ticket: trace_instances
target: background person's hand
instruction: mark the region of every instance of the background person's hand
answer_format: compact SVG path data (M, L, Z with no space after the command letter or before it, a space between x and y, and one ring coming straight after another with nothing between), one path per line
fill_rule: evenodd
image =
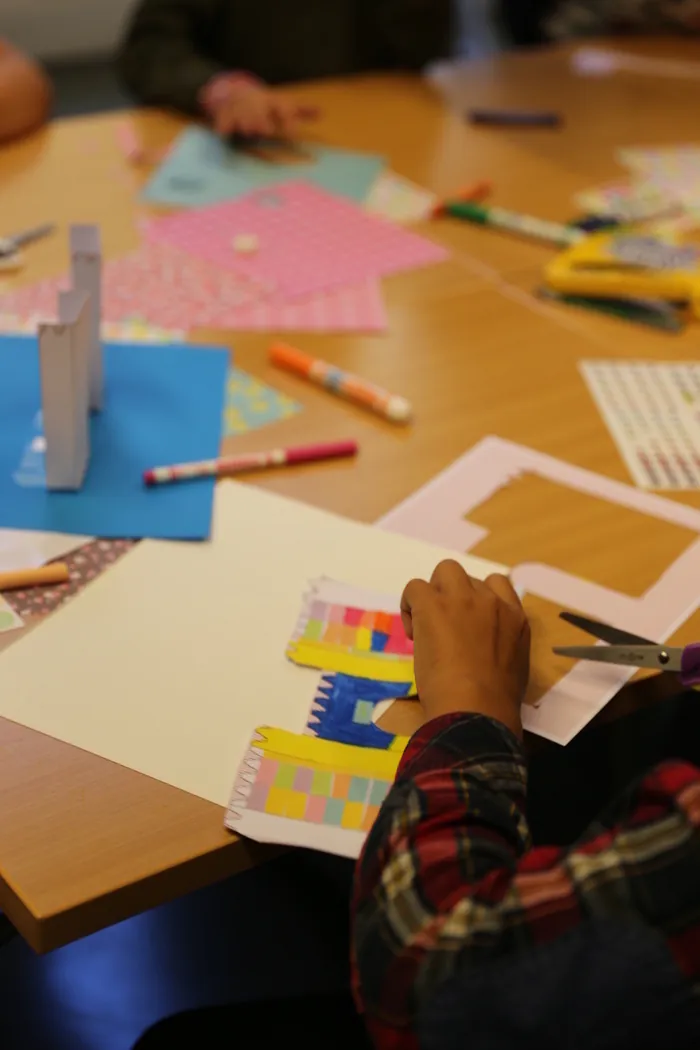
M529 677L530 630L522 605L509 580L504 576L492 575L484 582L471 578L457 562L449 560L438 564L429 582L414 579L406 586L401 601L402 619L407 635L413 639L416 683L419 697L428 720L453 712L481 713L497 719L518 735L522 732L520 710Z
M264 84L243 78L234 79L216 94L209 107L215 132L223 136L239 135L246 138L291 139L295 136L300 122L311 119L318 113L311 107L301 105L276 93Z

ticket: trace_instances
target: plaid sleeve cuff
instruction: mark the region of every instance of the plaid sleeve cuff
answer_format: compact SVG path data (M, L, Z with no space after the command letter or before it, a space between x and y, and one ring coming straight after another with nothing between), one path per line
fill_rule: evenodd
M498 770L496 789L524 797L527 785L526 763L521 743L508 728L498 721L479 714L454 713L437 718L427 723L414 734L403 755L397 773L396 782L415 779L424 774L457 766L465 773L476 775L481 779L493 779Z

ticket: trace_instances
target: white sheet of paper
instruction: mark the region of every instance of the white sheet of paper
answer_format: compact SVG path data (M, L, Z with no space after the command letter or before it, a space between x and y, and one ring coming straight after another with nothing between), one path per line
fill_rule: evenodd
M90 542L92 537L22 530L0 529L0 573L41 567L48 562L61 557Z
M438 561L454 553L358 523L229 480L217 486L212 543L142 542L82 593L9 649L0 662L0 715L70 743L226 807L232 782L255 727L264 723L302 733L319 672L298 667L285 658L285 648L294 631L309 580L323 576L399 596L410 577L430 574ZM474 557L457 556L472 574L483 576L503 568Z
M692 490L700 488L700 364L685 362L642 362L589 360L580 362L579 367L590 392L636 484L642 488L654 490Z
M390 171L380 173L365 202L365 209L371 213L397 223L408 224L424 220L429 217L438 200L436 194Z

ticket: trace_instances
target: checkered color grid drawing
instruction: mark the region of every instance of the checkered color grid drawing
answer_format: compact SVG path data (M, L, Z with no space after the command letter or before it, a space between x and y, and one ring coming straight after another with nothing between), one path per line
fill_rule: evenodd
M258 727L238 772L225 824L232 830L261 842L269 841L320 849L355 858L392 785L402 751L356 747L292 733L271 727Z
M239 199L150 221L143 228L151 242L166 243L224 270L236 273L275 292L279 299L291 299L442 261L448 257L448 251L433 242L367 213L354 203L300 181L253 192ZM233 237L242 233L256 235L260 248L253 254L237 253L232 246Z
M287 648L287 658L300 665L362 678L398 683L413 682L413 644L406 636L398 609L398 599L387 599L383 604L387 607L369 609L345 600L329 600L323 595L327 585L334 586L332 581L317 580L311 582L294 634ZM374 600L365 592L365 602Z

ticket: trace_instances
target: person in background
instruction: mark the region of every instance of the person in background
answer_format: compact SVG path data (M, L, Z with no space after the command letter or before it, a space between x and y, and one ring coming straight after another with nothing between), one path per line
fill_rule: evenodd
M291 137L299 120L312 118L315 112L276 94L273 86L289 82L381 69L418 70L432 60L449 55L452 38L452 0L140 0L120 51L119 67L124 84L143 104L169 106L192 115L206 115L221 135Z
M525 1047L577 1050L689 1050L700 1047L700 770L685 761L670 761L647 772L598 818L572 846L531 848L527 811L527 778L520 710L528 681L529 628L519 600L506 577L493 576L484 583L471 579L456 561L440 563L430 581L409 582L402 599L403 624L414 641L416 685L427 721L407 745L394 784L367 839L355 876L353 935L356 998L377 1050L496 1050Z
M700 0L558 0L498 0L496 15L508 39L517 44L533 44L585 35L600 35L631 32L694 32L700 30Z
M38 64L0 38L0 143L16 138L32 131L43 124L47 120L50 109L52 92L48 78Z

